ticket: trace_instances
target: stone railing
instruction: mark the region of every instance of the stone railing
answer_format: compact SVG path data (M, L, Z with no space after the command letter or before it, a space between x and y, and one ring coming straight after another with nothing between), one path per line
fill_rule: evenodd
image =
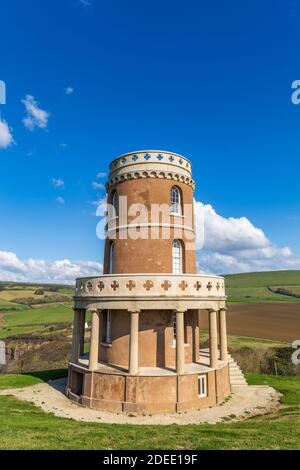
M225 299L225 291L224 278L216 276L198 275L193 275L185 274L181 275L165 274L114 274L112 275L104 275L97 277L81 278L76 280L76 298L88 298L111 299L122 298L126 299L165 298L190 298L199 299L204 298Z
M175 181L184 183L194 188L196 183L192 180L191 165L188 159L178 154L161 151L139 151L122 155L113 161L110 166L110 172L107 184L107 189L113 185L126 180L145 178L153 178L170 179Z

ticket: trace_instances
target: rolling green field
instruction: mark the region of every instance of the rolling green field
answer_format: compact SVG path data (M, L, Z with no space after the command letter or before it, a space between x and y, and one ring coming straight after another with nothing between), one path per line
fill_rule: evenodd
M271 292L268 288L269 287L275 290L280 287L284 288L294 294L300 294L300 271L294 270L296 271L276 271L268 272L246 273L229 275L225 275L226 292L228 297L228 302L296 302L300 303L300 298L285 295Z
M153 450L158 449L194 449L198 450L213 449L300 449L300 377L277 377L251 374L246 377L249 383L256 384L267 384L274 387L283 394L281 409L271 414L246 420L238 423L230 423L230 416L226 423L212 425L204 424L183 426L175 425L162 426L124 425L78 422L45 413L30 403L19 401L11 396L0 396L0 449L74 449L97 450L106 449L110 450L139 449ZM31 376L0 376L0 388L15 387L22 387L37 383L42 379L47 380L46 372L43 377Z
M72 323L73 319L73 303L72 299L73 291L72 287L62 286L38 285L10 283L2 283L0 285L0 339L4 339L9 336L20 334L43 331L45 325L57 323ZM49 296L57 294L67 296L69 301L44 304L40 304L36 306L25 305L17 303L18 299L23 299L30 298L43 300L44 295ZM40 296L35 293L39 289L43 289L43 295ZM58 290L56 292L48 290L54 287Z

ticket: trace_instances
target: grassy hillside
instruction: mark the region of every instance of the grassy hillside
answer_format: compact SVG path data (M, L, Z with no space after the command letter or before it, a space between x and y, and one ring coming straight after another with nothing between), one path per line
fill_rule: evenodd
M256 287L275 286L290 286L294 285L300 286L300 270L292 270L288 271L280 271L260 272L256 272L236 274L225 275L227 287L244 288Z
M73 288L69 286L59 285L53 285L14 283L0 282L0 340L13 335L42 331L45 325L59 323L71 323L73 319L73 302L72 297L74 293Z
M226 285L226 290L229 302L300 302L300 298L295 297L300 294L300 271L282 271L262 272L246 273L229 275L225 275ZM291 294L289 295L285 295L280 293L282 290Z

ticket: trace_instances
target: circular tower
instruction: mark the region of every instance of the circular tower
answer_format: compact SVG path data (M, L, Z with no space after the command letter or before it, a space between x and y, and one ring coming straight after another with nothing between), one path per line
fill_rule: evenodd
M107 200L108 204L105 247L104 252L104 274L98 277L78 279L76 285L72 356L69 367L67 394L73 400L87 406L118 411L143 413L170 412L214 405L223 400L230 392L230 387L227 346L224 279L220 277L198 275L196 268L195 237L193 195L194 185L190 161L182 156L171 152L147 150L125 154L112 161L107 184ZM209 312L209 349L199 349L199 325L200 311ZM87 311L92 316L91 327L90 354L84 355L84 327Z
M184 250L184 246L194 241L193 191L195 186L191 172L191 163L185 158L174 153L158 151L142 151L123 155L111 163L107 186L108 196L108 203L115 207L115 220L121 223L111 224L111 232L117 231L115 241L109 240L110 232L105 243L104 273L173 273L172 256L172 245L177 235L181 236L182 251L184 251L182 273L196 274L196 257L194 249ZM140 231L140 236L132 237L130 231L134 231L136 220L140 224L140 228L136 227L136 232ZM113 252L113 260L111 260L111 252Z

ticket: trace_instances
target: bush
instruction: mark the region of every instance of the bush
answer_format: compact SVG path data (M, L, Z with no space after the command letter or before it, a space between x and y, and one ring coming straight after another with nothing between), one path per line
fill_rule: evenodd
M300 375L300 365L297 366L292 363L291 357L294 351L291 347L280 347L264 349L262 348L257 348L243 347L230 352L244 373L270 374L274 375L291 376Z
M35 291L35 295L41 296L39 295L44 295L44 290L43 289L39 289Z

